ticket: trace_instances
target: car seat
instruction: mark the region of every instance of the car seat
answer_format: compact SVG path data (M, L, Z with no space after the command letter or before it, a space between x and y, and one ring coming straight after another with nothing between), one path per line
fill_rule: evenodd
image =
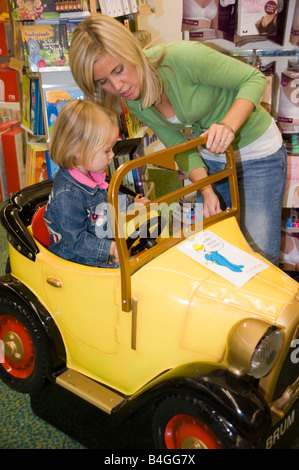
M50 244L50 239L48 230L44 220L43 217L46 208L46 204L37 210L33 216L31 224L33 236L37 241L45 247L48 248Z

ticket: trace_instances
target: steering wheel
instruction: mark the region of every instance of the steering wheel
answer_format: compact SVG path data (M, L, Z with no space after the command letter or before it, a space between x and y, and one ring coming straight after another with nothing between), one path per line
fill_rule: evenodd
M156 239L159 237L166 225L166 219L159 214L155 217L151 218L139 226L126 240L128 250L132 249L131 250L131 256L136 255L145 249L148 249L152 247L157 244ZM136 246L132 246L136 241L139 240Z

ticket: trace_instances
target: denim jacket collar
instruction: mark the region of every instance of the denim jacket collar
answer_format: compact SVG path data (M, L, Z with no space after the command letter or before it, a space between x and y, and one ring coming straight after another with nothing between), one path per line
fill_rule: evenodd
M81 183L71 176L67 169L63 168L60 168L60 170L63 176L69 181L73 184L81 189L87 193L93 196L98 190L102 190L100 191L104 190L98 186L92 187L90 187Z

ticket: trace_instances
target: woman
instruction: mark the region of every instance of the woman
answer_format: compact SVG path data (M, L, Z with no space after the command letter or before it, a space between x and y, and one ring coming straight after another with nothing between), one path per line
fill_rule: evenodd
M265 85L265 76L254 68L235 59L215 51L199 42L179 41L157 46L144 51L129 30L113 18L98 14L87 18L75 29L70 49L70 64L74 78L87 97L110 109L117 109L120 98L124 99L131 110L139 119L151 128L166 147L184 142L188 138L183 134L186 128L190 128L195 136L207 135L207 150L203 150L204 160L195 149L178 154L176 158L177 164L192 182L201 179L209 173L214 173L225 166L225 158L222 154L232 143L236 156L241 206L241 228L251 247L277 265L280 245L281 210L286 178L286 154L279 131L270 115L258 104ZM225 181L215 189L219 198L210 185L202 189L204 218L230 206L228 185Z

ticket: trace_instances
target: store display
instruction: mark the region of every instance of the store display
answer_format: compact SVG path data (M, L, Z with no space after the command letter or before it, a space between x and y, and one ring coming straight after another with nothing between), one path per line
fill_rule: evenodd
M276 34L277 28L277 0L254 0L256 1L248 0L238 0L238 18L237 33L241 36L254 35L258 34L267 36Z

